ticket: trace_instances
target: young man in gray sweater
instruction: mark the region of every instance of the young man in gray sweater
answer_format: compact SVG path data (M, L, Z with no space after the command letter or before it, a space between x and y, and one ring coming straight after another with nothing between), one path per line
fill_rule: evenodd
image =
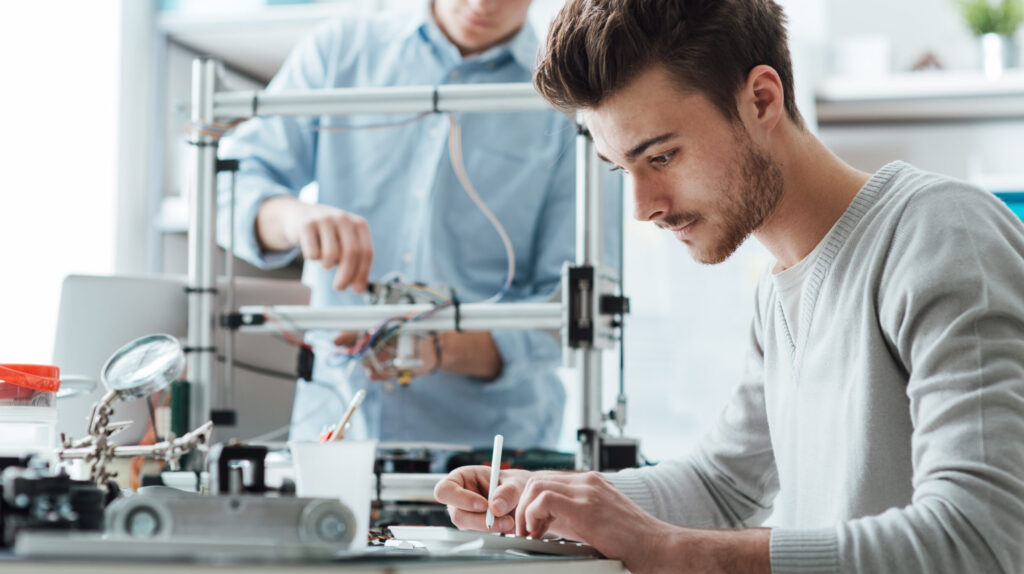
M636 216L673 233L702 263L722 262L751 234L778 260L758 285L746 375L717 423L687 459L610 475L505 471L489 503L499 530L537 537L547 531L588 542L635 572L1024 572L1024 226L996 199L980 189L897 162L869 175L846 165L805 129L796 106L782 10L771 0L569 0L554 22L534 81L545 98L564 110L581 109L602 158L634 179ZM460 468L439 483L435 493L460 528L483 530L488 486L486 467ZM756 528L773 509L780 527Z

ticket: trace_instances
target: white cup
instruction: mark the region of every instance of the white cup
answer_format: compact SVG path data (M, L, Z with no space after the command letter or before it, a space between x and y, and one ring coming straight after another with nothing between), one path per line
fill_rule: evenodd
M349 549L358 549L366 546L373 488L373 470L377 442L372 440L364 441L342 440L322 443L316 442L288 442L295 469L296 492L299 497L337 498L356 515L356 534Z

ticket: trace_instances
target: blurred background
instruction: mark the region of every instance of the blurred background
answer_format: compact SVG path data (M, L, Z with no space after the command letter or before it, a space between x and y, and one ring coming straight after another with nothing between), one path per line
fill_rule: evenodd
M69 273L185 273L187 200L183 146L191 60L202 54L220 59L232 89L259 88L270 79L294 44L321 22L339 16L409 8L410 1L358 0L283 2L256 0L41 0L0 4L0 42L5 78L0 94L6 141L0 148L0 270L0 362L49 362L52 353L61 281ZM1024 191L1024 73L1020 70L1019 3L982 0L789 0L783 3L789 16L800 109L828 146L857 168L872 172L895 158L976 183L994 192ZM626 330L625 378L630 400L628 434L642 438L645 456L656 461L686 451L721 409L740 373L748 334L754 283L771 257L750 241L729 262L712 267L695 264L670 235L626 219L624 287L633 304ZM530 19L542 34L561 1L535 0ZM571 402L565 421L565 446L571 450L577 414ZM609 406L617 388L617 369L608 369ZM298 266L275 272L275 276L298 278ZM241 263L241 274L255 274Z

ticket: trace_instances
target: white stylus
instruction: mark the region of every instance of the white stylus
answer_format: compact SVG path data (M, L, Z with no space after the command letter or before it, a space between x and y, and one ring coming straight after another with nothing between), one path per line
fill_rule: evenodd
M490 507L490 501L493 494L499 483L499 480L503 442L503 435L497 434L494 439L494 444L491 465L490 482L488 494L488 506L485 518L485 524L488 530L492 529L494 522L494 517Z

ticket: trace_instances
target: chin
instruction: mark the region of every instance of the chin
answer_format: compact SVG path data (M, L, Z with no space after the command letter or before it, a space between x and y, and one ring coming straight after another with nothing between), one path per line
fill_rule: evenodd
M715 265L725 261L738 249L739 244L732 246L720 242L709 245L702 246L694 243L686 242L691 256L696 262L707 265Z

